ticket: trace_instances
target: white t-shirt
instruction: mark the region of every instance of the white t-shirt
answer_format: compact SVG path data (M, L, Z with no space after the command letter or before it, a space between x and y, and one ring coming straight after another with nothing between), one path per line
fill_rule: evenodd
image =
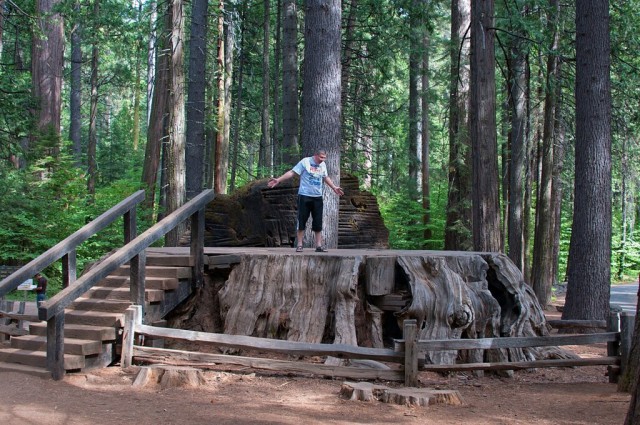
M298 194L313 197L322 197L323 184L324 178L328 176L326 165L326 163L316 164L313 156L301 159L292 170L300 176L300 184Z

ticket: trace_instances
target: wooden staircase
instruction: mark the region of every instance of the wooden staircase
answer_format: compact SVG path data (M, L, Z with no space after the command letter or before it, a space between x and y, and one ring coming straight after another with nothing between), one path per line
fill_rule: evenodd
M130 305L129 266L125 264L104 279L65 309L64 320L64 368L67 373L105 367L119 360L121 337L124 324L124 313ZM160 320L191 294L191 270L189 257L148 257L145 269L145 323L152 324ZM30 322L28 335L10 337L10 348L0 348L0 370L20 371L43 377L51 377L51 373L46 369L47 331L47 322Z

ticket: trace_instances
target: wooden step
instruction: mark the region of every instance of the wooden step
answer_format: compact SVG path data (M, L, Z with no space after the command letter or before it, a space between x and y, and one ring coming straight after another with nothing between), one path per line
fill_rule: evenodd
M0 362L0 371L13 372L18 372L27 374L45 379L51 379L51 373L47 369L43 367L31 366L20 364L14 363Z
M145 266L145 277L159 277L183 279L189 279L192 275L192 271L190 267L174 267L152 266ZM130 276L130 266L124 264L111 275Z
M154 277L145 276L145 289L174 290L179 286L179 279L176 278ZM104 279L100 282L100 286L107 287L130 288L130 279L128 276L112 275Z
M71 354L87 356L101 353L102 349L102 342L99 340L93 340L69 338L65 337L64 340L64 350L65 354ZM24 336L11 338L11 348L35 351L46 351L47 347L47 340L46 336L34 335L28 335Z
M100 299L123 300L131 300L130 290L128 287L124 288L114 288L97 286L93 288L86 293L86 297ZM150 303L159 302L164 299L164 290L149 289L145 289L145 301Z
M87 339L103 341L103 342L116 340L116 328L114 327L83 325L85 324L73 324L65 323L64 332L65 337L81 339ZM45 336L47 335L47 325L45 321L41 323L31 323L29 328L30 334Z
M68 324L79 324L99 326L109 326L122 327L124 324L124 313L103 312L95 311L69 310L65 310L65 326Z
M4 348L0 350L0 362L15 363L25 365L46 368L46 351L33 351L14 348ZM79 370L85 368L85 356L80 355L64 354L64 370Z
M188 267L193 266L193 260L190 255L176 254L164 254L148 253L146 256L146 266L173 266Z
M127 300L96 299L85 297L81 297L71 304L70 309L77 310L92 311L111 312L124 313L131 304L131 302Z
M100 282L100 286L105 287L129 287L129 277L122 275L109 275L104 279Z

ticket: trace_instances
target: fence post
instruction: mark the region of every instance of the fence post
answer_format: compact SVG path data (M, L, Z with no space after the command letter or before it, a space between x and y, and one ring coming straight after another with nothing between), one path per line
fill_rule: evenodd
M417 376L418 372L418 358L417 335L417 321L413 319L403 321L403 336L405 343L405 386L410 387L416 387L418 382Z
M633 335L635 323L635 315L628 312L622 312L620 316L620 344L619 348L621 360L620 365L620 375L623 375L628 366L633 338Z
M610 311L607 324L607 332L620 332L620 313L616 311ZM611 357L615 357L620 355L620 342L619 338L616 342L607 342L607 356ZM608 366L607 368L610 383L617 383L620 375L620 367L614 366Z
M141 306L137 305L131 305L125 312L125 319L122 342L121 363L122 368L130 367L132 363L134 339L135 333L136 325L141 324L142 310Z

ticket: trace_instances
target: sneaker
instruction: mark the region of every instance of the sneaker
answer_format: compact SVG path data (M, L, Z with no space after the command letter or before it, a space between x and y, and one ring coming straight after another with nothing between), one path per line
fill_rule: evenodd
M316 246L315 252L328 252L328 249L324 246L318 246L317 248Z
M296 252L303 252L303 246L299 246L296 248Z

